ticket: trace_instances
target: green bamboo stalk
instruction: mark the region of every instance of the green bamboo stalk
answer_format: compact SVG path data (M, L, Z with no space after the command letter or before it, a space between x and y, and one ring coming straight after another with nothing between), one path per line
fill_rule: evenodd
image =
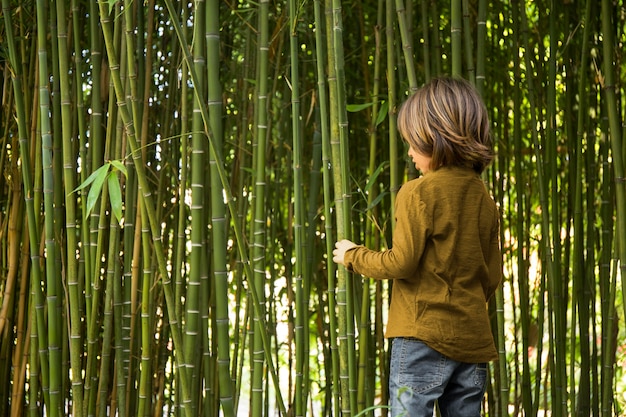
M600 265L601 253L607 253L600 248L605 239L596 235L595 220L601 217L602 210L597 207L592 210L587 209L586 224L587 245L589 249L594 249L588 251L585 273L587 277L587 283L589 303L589 317L597 317L596 301L598 297L598 284L602 276L596 272L596 265ZM598 367L599 362L598 355L598 344L592 342L598 340L597 330L598 326L590 325L589 343L591 347L590 358L591 367L590 372L591 389L590 404L590 414L598 415L600 401ZM593 184L598 184L601 179L598 172L602 164L596 152L588 151L585 156L585 166L588 181ZM589 82L586 100L590 108L599 108L597 86ZM587 149L595 151L597 145L596 128L592 122L587 127ZM597 188L596 192L587 192L586 197L587 208L596 206L596 195L601 188Z
M404 51L405 64L410 90L414 92L418 87L414 64L413 48L413 44L408 27L406 11L403 0L395 0L396 11L397 15L401 38L402 47L403 53Z
M395 34L393 28L393 11L394 5L390 0L386 0L386 52L387 50L386 59L388 93L388 101L389 117L388 124L389 136L390 186L390 207L395 208L396 197L402 181L401 171L403 168L399 163L401 160L398 153L398 143L399 139L397 133L397 115L396 108L400 101L397 97L397 87L395 67L397 62L394 45L395 41ZM390 226L392 231L395 229L395 217L392 210ZM384 400L382 404L388 404L389 400L388 395L388 389L386 389L383 395ZM391 292L393 283L387 285L389 295ZM386 363L390 354L390 348L384 359ZM388 384L388 374L385 374L383 380ZM380 361L384 362L381 356Z
M428 1L420 1L420 10L422 30L423 47L422 54L424 73L424 79L427 81L431 79L431 41L428 9L429 3Z
M477 42L476 65L476 79L475 86L480 95L483 96L484 92L486 77L485 73L486 61L485 57L486 55L486 48L487 32L486 28L487 16L487 0L478 0L478 8L476 26L477 26L476 33ZM514 60L514 64L517 64L518 60Z
M30 330L30 338L29 377L28 382L30 390L29 397L29 415L33 416L38 412L36 405L40 400L40 376L43 387L46 388L48 377L47 351L38 347L47 345L47 336L45 330L43 293L40 284L42 277L41 265L38 247L40 239L40 230L34 208L34 194L32 174L33 170L29 146L28 133L28 114L26 110L26 88L22 83L24 71L17 50L13 33L13 24L11 19L10 6L8 0L2 0L2 6L6 39L9 61L12 71L10 72L13 88L17 118L20 160L26 210L28 237L28 243L31 261L30 274L31 299L29 304ZM48 404L49 400L47 390L44 389L44 396L43 401ZM40 360L44 363L40 367Z
M624 175L624 156L620 125L620 117L618 112L616 86L614 79L614 51L611 45L613 41L613 26L611 22L613 14L611 5L608 1L602 0L601 14L603 57L603 72L604 78L603 87L609 126L607 131L610 138L612 167L615 181L614 187L615 205L615 232L616 256L619 262L620 273L623 277L626 270L626 221L626 183ZM613 339L610 337L605 350L603 342L603 357L601 407L601 414L608 416L613 402L612 387L612 368L609 364L614 347L612 343ZM609 320L613 319L614 299L609 301L607 316ZM622 279L622 290L626 289ZM610 294L613 295L613 288Z
M126 415L132 415L136 413L135 404L137 378L135 358L139 355L135 341L137 330L136 310L134 302L138 289L139 283L132 279L132 263L135 246L134 242L136 234L133 221L126 221L124 225L121 238L125 249L123 254L130 258L132 262L125 262L120 280L116 281L117 297L116 303L120 304L119 310L115 310L120 316L115 322L121 326L121 336L118 342L117 354L121 353L121 360L116 361L118 377L118 390L124 392L121 397ZM143 11L153 12L153 10L136 7L132 1L124 1L123 26L128 78L130 93L128 100L131 102L137 134L143 141L146 134L143 121L145 118L143 112L146 107L142 105L145 70L143 70L143 56L152 52L149 48L145 48L144 42ZM124 184L124 219L136 219L136 200L138 192L135 172L132 158L126 159L127 148L121 141L115 155L115 159L126 161L126 178L118 178Z
M543 237L541 241L542 253L543 261L546 266L545 270L548 276L548 281L552 283L554 270L553 265L553 253L550 223L550 207L548 204L548 197L544 169L543 147L539 143L538 133L534 128L531 137L535 155L537 170L537 181L539 189L539 203L542 210L541 215L541 225L543 232ZM526 75L529 95L530 126L537 126L538 117L537 116L534 92L535 91L533 79L534 74L532 72ZM526 11L521 2L520 5L521 27L528 27ZM538 317L539 323L539 334L542 334L543 320L543 298L541 298ZM522 31L523 37L523 44L526 50L530 47L528 31ZM532 68L531 57L526 53L525 61L527 72ZM540 384L536 384L536 396L535 407L538 407L538 397ZM538 349L537 356L537 360L540 365L541 362L541 349ZM549 296L553 295L553 291L549 291ZM541 368L539 365L537 369L539 373ZM551 321L551 314L547 316ZM539 343L539 347L543 346Z
M360 326L359 365L357 396L358 407L357 412L361 412L374 404L375 390L375 368L368 366L375 352L371 348L376 349L376 334L371 334L371 296L370 279L363 280ZM375 30L374 79L371 96L372 102L372 110L369 122L369 168L370 178L377 182L377 151L378 145L377 122L379 118L379 102L381 59L381 45L379 28L383 26L383 0L378 2L377 15L377 24ZM380 214L376 202L379 195L377 186L369 181L364 189L369 190L367 196L367 209L372 211L367 214L365 230L365 243L367 247L376 247L378 239L377 228L377 222L372 220ZM372 409L368 415L373 415Z
M466 71L466 78L472 85L476 86L476 66L474 62L473 53L474 45L473 47L471 24L470 18L469 1L467 0L462 0L463 42L464 40L463 47L465 53ZM482 0L483 4L484 0Z
M76 188L75 177L76 171L72 143L72 124L69 58L67 36L67 31L65 25L66 11L64 2L56 2L57 29L57 38L59 54L58 60L60 79L60 90L63 150L63 157L65 196L66 257L65 271L69 296L70 328L70 352L72 375L72 414L78 417L82 416L83 387L81 359L82 348L80 308L80 297L78 285L78 264L76 256L78 245L76 237L76 206L75 195L70 192Z
M103 101L102 92L110 87L102 79L108 73L103 71L100 29L96 2L89 2L89 35L91 68L93 83L91 94L90 107L91 111L89 125L89 153L84 147L81 156L81 183L85 181L92 171L92 164L99 164L103 161L102 154L103 148ZM92 312L92 287L95 280L94 273L97 269L96 254L99 211L95 210L90 216L83 216L81 228L83 242L81 255L81 259L85 259L85 315L87 324L91 322ZM87 205L88 191L85 187L81 192L81 209L83 213L87 213ZM87 399L90 395L89 391L91 383L89 380L85 380L84 394Z
M230 378L230 351L228 289L228 274L226 262L227 234L226 208L223 203L219 173L215 165L223 161L222 154L215 154L212 149L209 154L209 160L212 196L211 201L213 254L212 265L215 289L215 313L217 340L217 369L219 385L219 397L224 417L235 417L235 411L233 393L233 383ZM216 143L216 149L221 149L223 137L222 114L222 91L218 71L208 71L208 108L213 139ZM208 2L206 14L207 24L206 42L208 62L219 62L220 33L219 16L219 1L212 0Z
M88 122L84 96L78 92L82 91L84 67L81 57L83 52L82 41L84 40L82 36L73 36L73 56L75 71L74 85L72 92L76 102L78 147L78 153L81 163L87 159L87 137ZM90 264L85 256L88 252L85 248L85 243L88 242L88 230L85 217L80 215L80 210L86 207L81 204L78 208L79 212L75 219L80 223L80 240L81 244L78 249L79 253L78 258L78 268L77 293L82 295L78 297L77 314L80 318L85 317L85 300L83 294L86 294L86 285L85 278ZM83 27L84 24L77 0L71 0L72 18L72 30L74 34L83 34L88 30ZM85 333L84 329L80 329L80 352L84 350L84 339ZM85 182L87 174L86 170L82 170L77 177L79 183ZM81 386L81 397L84 397L84 391ZM81 409L76 415L83 413ZM82 373L82 363L81 368Z
M112 354L113 348L112 344L114 332L113 327L113 307L114 285L115 275L113 261L115 257L117 247L115 243L118 232L117 228L112 230L112 238L108 250L108 266L104 282L105 282L101 330L102 334L102 347L99 353L100 361L99 378L97 378L98 392L100 398L107 398L112 381L110 379L111 372ZM102 417L108 415L108 401L100 401L99 405L93 414ZM107 188L104 188L102 194L101 207L102 211L105 210L108 194Z
M137 416L142 417L147 417L151 415L150 402L151 404L151 395L152 369L153 371L152 362L153 328L152 317L154 313L151 296L151 291L153 276L150 253L150 231L145 222L140 219L145 219L147 215L140 201L140 214L137 215L138 222L137 226L141 228L142 261L143 265L142 278L141 301L141 372L139 378L139 386L137 412Z
M251 232L253 237L252 259L251 259L257 294L262 306L261 315L266 316L265 286L266 276L266 219L268 215L266 211L266 187L267 179L266 166L267 162L266 158L268 127L268 92L269 30L269 1L260 1L258 8L258 26L257 39L258 49L256 53L256 97L255 126L253 142L254 174L253 203L254 211L252 228ZM259 336L260 332L265 331L260 325L259 317L252 311L252 316L254 327L250 334L251 356L251 384L250 407L253 416L261 416L263 412L263 394L264 358L262 340Z
M178 222L177 228L178 232L175 253L174 265L181 265L184 263L187 240L185 229L188 215L186 204L183 204L189 183L190 148L189 141L191 140L190 111L190 104L192 104L191 109L193 114L193 103L183 98L180 102L180 153L179 157L181 162L180 175L180 180L178 188L179 199ZM181 300L185 290L185 279L183 276L182 268L177 268L173 271L174 291L174 296L175 300ZM189 93L189 72L186 70L181 72L181 97L188 97ZM177 303L177 308L175 312L176 317L183 317L183 303ZM187 13L183 13L182 19L189 19Z
M549 127L546 132L546 179L551 191L550 221L552 225L552 247L554 260L551 264L550 291L552 298L550 317L553 321L553 328L550 332L552 343L551 352L554 356L555 366L551 368L552 374L552 395L553 399L552 410L558 417L568 415L567 397L566 392L567 388L566 361L565 357L567 342L566 336L567 332L566 324L567 300L563 290L564 285L561 273L560 262L562 250L560 233L561 227L561 212L559 204L560 183L557 172L558 164L557 144L556 83L557 49L558 50L557 40L559 36L557 26L558 12L555 7L555 3L551 1L549 17L550 45L550 56L547 63L548 67L547 94L547 108L546 121Z
M104 294L108 285L101 272L103 265L101 259L107 255L107 226L108 188L104 188L97 210L92 210L91 223L92 236L91 237L92 251L91 255L94 260L90 283L92 296L89 305L93 313L87 322L87 359L85 375L85 395L88 399L84 403L84 414L91 414L98 413L103 416L106 411L106 403L97 406L97 397L107 394L109 387L109 372L99 378L97 368L97 352L100 335L100 327L107 325L106 330L102 333L109 342L103 344L102 352L106 346L106 351L103 355L110 362L110 342L112 335L105 332L112 331L111 324L98 314L101 308L106 310L107 306L103 304L111 294ZM97 151L93 149L93 155L98 155L99 160L93 159L92 164L96 166L111 158L114 153L110 148L117 138L122 138L123 125L119 120L119 116L114 100L108 100L106 124L102 137L101 148ZM122 36L121 25L116 25L113 41L119 50L121 44ZM107 96L112 96L114 92L112 86L108 85ZM109 369L108 367L101 364L101 369ZM121 4L117 6L116 13L118 13ZM122 62L126 58L122 56ZM121 139L117 139L118 143Z
M199 77L194 84L194 97L192 121L191 155L191 249L188 281L185 296L185 336L183 341L186 361L184 365L189 372L190 382L192 388L189 403L183 406L189 408L194 415L198 415L198 396L200 392L200 385L198 380L202 374L200 368L201 351L200 324L200 296L201 282L206 279L208 273L203 266L203 260L205 256L206 238L205 226L208 213L204 210L206 199L205 192L206 158L206 137L203 131L203 121L198 109L206 100L206 86L205 71L206 65L205 28L205 1L195 1L193 36L193 66L196 73Z
M113 170L107 177L107 190L112 199L102 200L108 204L109 234L106 279L113 281L112 290L112 303L113 325L115 362L114 363L115 373L117 412L121 417L128 415L129 396L126 388L128 384L127 379L130 353L128 349L128 338L130 327L124 316L123 276L121 266L116 257L120 250L121 241L120 237L121 233L119 220L112 214L113 199L122 197L114 197L115 190L120 191L118 172ZM113 160L121 159L123 146L121 124L119 120L116 121L117 133L111 144ZM132 248L128 248L127 253L132 257ZM107 213L103 211L100 216L105 217ZM129 283L124 285L128 287Z
M626 186L624 162L626 158L622 141L622 132L620 128L620 116L618 112L617 97L617 87L615 81L614 56L613 41L614 43L613 27L611 23L613 12L611 5L607 0L603 0L601 10L603 58L603 70L604 80L603 87L606 101L609 124L609 131L612 154L612 162L615 180L616 234L617 257L619 261L620 275L626 277ZM626 301L626 284L622 279L622 287L623 301Z
M397 76L395 71L397 59L395 53L395 33L393 29L394 4L390 0L386 0L386 5L386 60L388 93L388 100L389 118L388 122L389 138L389 149L390 173L389 177L390 185L390 206L392 210L390 225L392 232L395 228L395 217L392 212L395 208L396 196L402 182L402 174L403 166L399 164L402 160L399 156L398 150L399 140L397 129L397 112L393 109L396 109L401 100L397 95ZM382 404L388 404L389 400L388 395L388 389L386 389L383 395L384 400ZM387 284L388 294L391 293L393 283ZM383 379L388 387L388 379L389 375L386 373ZM387 362L390 355L390 348L383 360ZM382 356L379 361L383 362ZM390 369L387 365L386 370Z
M250 165L252 158L248 157L249 152L246 148L251 136L249 127L251 124L248 119L248 114L253 112L249 109L253 106L247 98L249 88L247 80L256 78L251 75L252 67L249 60L244 60L244 64L232 69L233 73L237 74L243 80L239 98L243 105L242 117L234 126L244 134L238 136L235 148L237 149L236 158L239 162L238 170L234 172L231 187L235 190L247 191L251 188L248 182L253 178L245 173L255 171ZM244 291L243 278L244 266L240 259L236 259L232 268L236 287L234 296L235 300L234 310L237 317L243 317L241 321L236 321L233 331L232 349L233 353L232 366L230 374L233 387L233 408L237 411L242 386L234 382L240 380L244 363L243 359L246 348L246 334L244 330L248 327L249 317L249 309L242 307ZM244 217L247 210L249 199L239 197L237 205L237 215L231 219L238 229L242 230L248 219ZM244 41L244 56L252 56L252 25L247 24L245 32Z
M599 399L597 403L596 415L609 415L606 411L611 409L612 397L609 386L613 377L613 370L609 363L611 332L609 324L612 320L611 315L612 306L611 289L614 235L615 231L614 224L614 211L612 204L614 197L614 191L610 181L611 174L609 167L609 148L608 141L602 141L599 151L602 168L602 186L601 191L602 203L600 209L600 216L602 224L601 235L601 250L598 261L599 273L597 278L600 307L601 326L598 332L602 342L597 349L596 357L601 367L597 380L598 386L596 393ZM608 121L605 115L602 120L602 131L606 133L608 126ZM607 111L605 107L602 111Z
M330 29L328 38L329 46L329 65L334 71L329 75L330 97L330 102L336 105L331 106L331 122L330 127L331 149L337 228L337 239L351 238L350 187L348 180L350 178L347 135L347 125L343 36L342 9L339 0L333 0L326 3L328 17L327 24ZM349 416L356 408L356 375L354 330L353 277L343 268L338 268L336 300L338 308L338 345L339 349L342 414Z
M574 233L572 265L573 281L572 291L575 302L572 307L572 323L575 323L576 312L578 313L580 358L580 379L578 385L573 380L570 385L572 391L571 408L573 413L578 416L591 415L591 387L590 316L590 307L591 301L589 297L590 291L585 256L583 255L584 239L591 240L593 249L593 232L585 236L583 208L583 182L584 152L592 153L591 148L583 145L587 133L586 128L589 122L587 94L587 71L581 71L578 83L578 102L576 148L576 161L574 215L573 223ZM584 26L581 42L580 69L587 68L588 63L589 39L591 31L591 1L586 1L583 20ZM571 355L575 356L573 340ZM593 142L587 137L587 145ZM570 371L573 379L574 370ZM587 180L591 175L587 173ZM592 211L591 206L586 209ZM594 249L587 252L592 253Z
M451 75L459 77L462 76L462 38L462 20L463 16L462 9L462 0L451 0L450 13L451 34L450 38L451 48Z
M303 266L306 258L303 250L304 234L304 200L303 196L302 149L303 145L300 106L300 79L298 53L300 46L297 35L299 15L295 0L289 0L290 53L291 79L291 115L292 137L293 188L294 234L294 252L296 261L294 266L295 294L296 300L295 311L296 315L295 332L296 358L295 401L295 417L304 416L308 393L304 389L304 372L308 358L305 355L305 347L308 342L306 328L308 321L308 308L305 298L305 285L303 281L304 270Z
M439 12L437 8L437 0L427 0L427 5L428 13L430 24L426 24L427 30L429 30L430 47L429 52L431 60L430 61L430 74L432 78L442 73L442 63L444 56L442 41L440 37L442 32Z
M519 298L519 303L522 340L522 370L520 386L522 406L525 415L532 415L533 405L532 399L531 372L529 360L529 335L531 324L530 297L527 255L528 247L526 240L521 237L527 234L529 222L524 215L527 211L526 186L526 176L524 175L522 151L524 144L522 140L522 129L520 117L515 117L513 127L515 164L514 173L516 180L517 207L515 209L518 214L516 221L516 235L520 236L516 254L518 275L517 279ZM521 47L520 30L520 8L513 7L512 14L513 18L514 46L513 51L519 51ZM522 98L521 93L518 88L514 88L513 108L514 114L521 114ZM514 85L518 85L521 81L521 72L520 63L516 60L514 64Z
M319 129L321 134L322 148L322 167L324 206L324 224L326 240L326 255L329 260L332 256L332 252L334 248L334 229L331 210L332 202L331 186L332 182L331 161L329 114L330 110L327 78L324 64L327 60L327 50L324 36L328 28L323 18L321 0L314 0L314 7L315 22L316 68L317 90L320 118ZM332 387L331 394L327 398L332 396L333 415L339 415L341 410L339 372L339 359L337 341L337 316L332 313L328 315L330 364L325 367L326 387ZM326 266L327 270L326 274L328 289L328 312L336 312L336 288L335 283L336 265L332 262L327 262ZM333 67L329 65L328 73L334 73Z
M62 378L61 350L60 319L58 309L58 301L57 287L59 279L55 265L55 261L57 257L57 249L55 237L53 194L54 189L52 153L53 141L51 130L50 107L50 97L47 86L49 78L46 31L38 30L39 68L39 97L42 146L43 192L44 199L45 225L44 231L46 244L46 297L47 303L48 345L40 345L40 352L46 351L49 359L49 381L43 381L44 391L48 388L49 396L49 407L47 411L51 417L55 417L60 415L62 403L60 397ZM37 4L37 23L39 28L47 27L49 21L45 3L40 0Z

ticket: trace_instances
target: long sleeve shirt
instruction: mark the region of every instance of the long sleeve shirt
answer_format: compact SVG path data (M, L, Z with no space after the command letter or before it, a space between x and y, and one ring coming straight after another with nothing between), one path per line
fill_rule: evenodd
M432 348L454 360L471 363L485 362L497 359L497 354L488 316L487 303L501 281L502 269L499 236L499 211L479 175L470 169L443 167L404 184L397 194L395 212L396 220L392 248L381 252L358 246L347 251L344 257L345 266L350 270L374 279L393 279L392 294L385 337L407 337L419 339Z

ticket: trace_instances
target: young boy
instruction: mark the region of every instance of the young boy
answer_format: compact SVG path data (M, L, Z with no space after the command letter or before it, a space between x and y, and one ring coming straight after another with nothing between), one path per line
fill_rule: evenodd
M499 240L499 211L479 176L494 157L486 109L475 89L463 79L437 77L406 100L398 114L398 130L409 146L408 154L423 177L407 182L398 192L395 209L396 223L391 250L374 251L347 240L336 242L333 260L351 271L376 279L394 279L386 337L392 339L389 389L391 416L430 417L437 401L442 417L479 417L486 384L487 362L497 359L486 303L494 293L501 280L501 256Z

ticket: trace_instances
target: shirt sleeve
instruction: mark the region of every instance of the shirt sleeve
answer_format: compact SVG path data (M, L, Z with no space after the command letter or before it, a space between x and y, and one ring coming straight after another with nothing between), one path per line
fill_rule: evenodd
M485 289L485 296L487 301L492 297L496 290L502 279L502 258L500 242L499 211L495 209L495 215L494 226L492 230L490 248L488 254L487 264L489 273L489 277L488 288Z
M376 251L360 246L353 248L345 253L344 261L347 268L352 271L374 279L406 279L414 276L423 253L426 240L430 232L431 217L427 212L426 205L421 199L415 187L408 187L404 185L397 194L395 212L396 225L393 233L392 248L382 251Z

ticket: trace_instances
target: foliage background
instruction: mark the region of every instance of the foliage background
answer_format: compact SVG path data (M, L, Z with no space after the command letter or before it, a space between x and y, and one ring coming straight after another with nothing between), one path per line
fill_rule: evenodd
M402 183L415 176L394 126L397 106L418 86L438 74L462 75L476 85L489 108L498 157L484 178L501 208L505 281L490 307L501 360L491 365L485 415L623 416L626 403L624 305L625 218L623 64L625 10L623 1L492 0L222 1L171 1L3 0L0 33L0 172L0 343L0 415L208 415L386 415L387 342L383 338L389 284L350 275L327 261L335 240L345 237L384 249L393 229L393 197Z

